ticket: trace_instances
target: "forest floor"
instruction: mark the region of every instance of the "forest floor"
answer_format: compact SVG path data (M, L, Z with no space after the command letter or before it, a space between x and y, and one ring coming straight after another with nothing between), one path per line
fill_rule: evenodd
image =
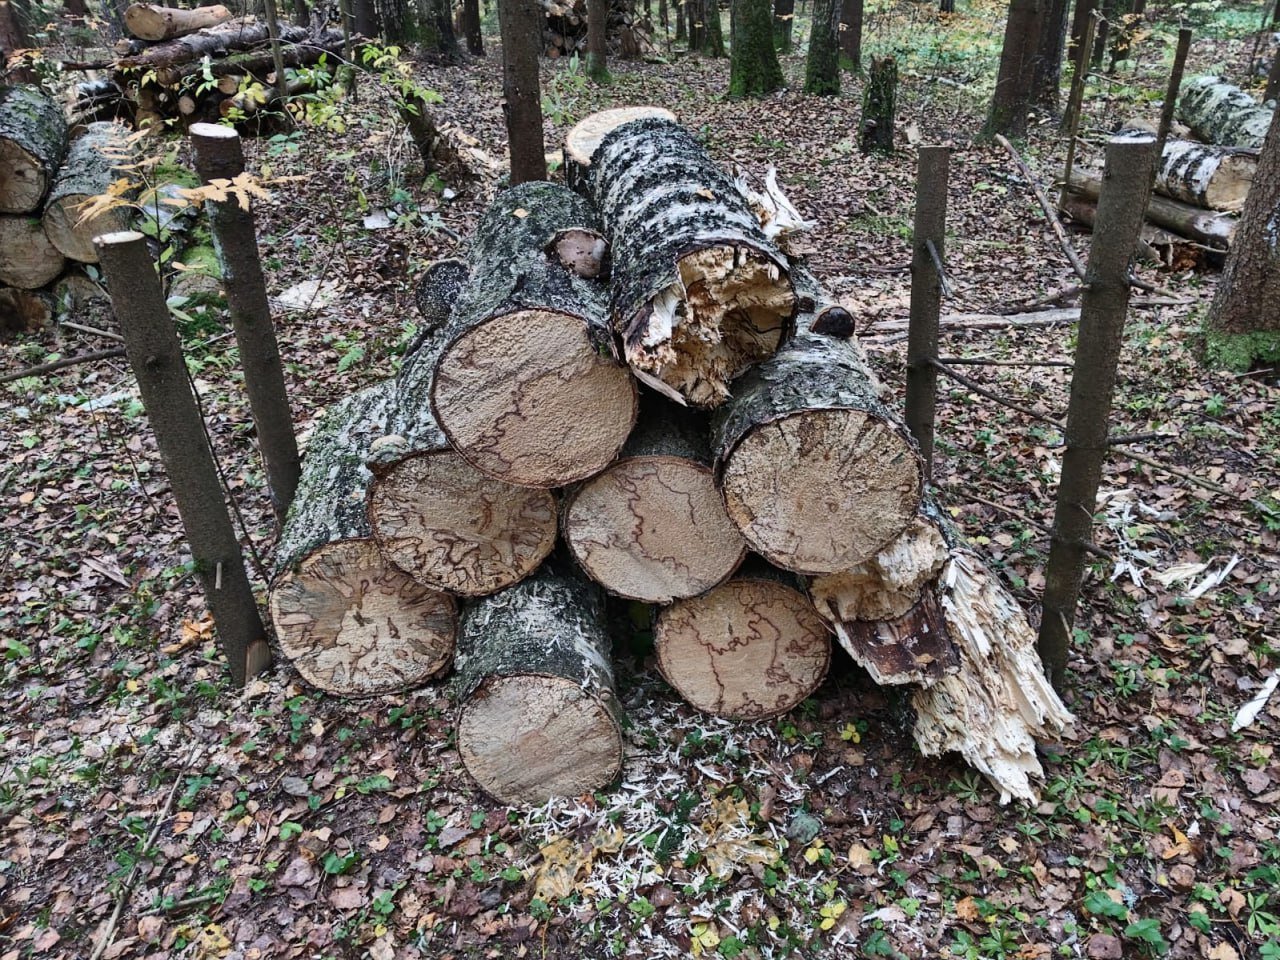
M771 723L735 723L695 713L660 680L641 642L621 657L621 691L630 722L622 781L594 796L513 809L490 802L465 776L452 745L452 711L446 686L355 702L311 691L285 663L238 691L229 686L135 385L121 360L0 385L0 499L0 958L87 958L110 929L106 958L435 957L1119 957L1280 958L1280 757L1274 755L1280 696L1238 733L1231 720L1280 665L1278 524L1250 502L1280 498L1280 408L1275 371L1247 377L1205 370L1198 357L1200 321L1217 279L1214 271L1143 271L1175 296L1143 294L1128 318L1113 432L1158 432L1160 439L1116 449L1105 470L1097 542L1111 559L1094 563L1082 600L1066 698L1078 721L1064 743L1045 745L1042 802L1002 806L989 785L957 759L922 760L911 743L909 706L840 656L825 684L795 712ZM952 144L946 312L988 312L1038 300L1075 282L1034 198L1003 150L973 144L998 54L1002 12L985 0L945 21L918 4L868 6L868 48L900 55L899 152L867 158L855 149L861 80L850 74L839 98L801 96L802 57L785 58L791 89L759 101L726 101L728 63L674 53L669 64L616 63L609 87L592 88L564 61L544 65L548 145L587 112L612 103L655 103L672 108L718 160L761 176L769 165L813 228L811 263L856 317L881 377L901 389L905 348L891 330L907 314L915 141ZM459 251L495 183L427 181L375 88L365 83L360 102L330 105L321 124L246 144L253 164L283 181L257 212L297 421L305 429L323 405L391 372L413 329L412 278L428 261ZM935 474L941 500L1035 616L1062 447L1060 431L943 383ZM181 325L218 454L258 555L268 562L274 532L233 349L218 312L186 310ZM436 113L505 156L496 43L484 58L419 72L444 98ZM1156 114L1172 31L1148 34L1136 75L1091 91L1088 138L1131 113ZM947 330L947 354L1008 360L1070 360L1075 334L1065 326ZM1258 13L1225 9L1199 33L1190 74L1216 68L1243 78ZM989 367L972 374L1005 397L1062 417L1070 372L1062 367ZM111 346L96 335L67 328L2 345L5 370ZM1024 151L1046 184L1060 167L1063 147L1052 121L1036 123ZM1226 579L1194 597L1192 587L1230 565Z

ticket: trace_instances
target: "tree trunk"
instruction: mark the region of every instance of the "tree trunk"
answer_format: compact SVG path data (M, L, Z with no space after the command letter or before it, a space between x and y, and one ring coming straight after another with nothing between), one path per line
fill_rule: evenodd
M483 56L484 52L481 15L479 5L479 0L462 0L462 22L468 50L473 56Z
M607 82L608 78L607 64L609 0L588 0L587 11L587 46L586 69L587 75L597 83Z
M181 37L147 47L136 54L117 59L113 67L118 70L135 70L141 73L151 69L159 70L196 61L207 55L214 57L229 51L250 49L270 39L266 23L252 23L236 19ZM310 36L308 28L282 24L280 31L281 43L296 43L308 40Z
M421 585L383 559L373 539L364 501L372 477L364 461L370 445L382 434L389 406L394 402L395 383L387 380L348 397L331 407L311 436L297 493L278 544L270 594L270 608L282 652L310 684L334 694L363 696L414 688L448 669L452 661L458 611L449 594Z
M813 19L806 61L804 92L811 95L834 95L840 92L839 49L837 31L841 0L815 0L813 8Z
M860 151L865 154L873 151L892 152L894 148L894 130L896 107L897 67L893 56L880 58L873 57L863 98L860 137Z
M147 3L134 3L125 11L125 23L129 33L140 39L150 41L164 41L185 35L230 20L233 14L223 5L204 6L187 9L160 6Z
M2 214L0 218L0 284L24 290L36 290L52 282L63 270L66 258L48 241L39 219L19 214Z
M353 0L354 6L354 29L359 36L372 40L377 38L380 34L380 30L378 10L374 0Z
M604 600L598 589L563 565L549 566L530 579L473 605L464 615L459 636L457 662L459 711L457 723L457 746L463 764L481 789L504 804L541 804L553 797L587 795L609 784L621 770L623 713L615 692L611 662L611 646L605 626Z
M67 148L67 130L60 106L35 86L15 86L0 89L0 214L21 214L37 210L45 194L55 178Z
M1237 370L1246 370L1256 362L1280 362L1280 232L1277 228L1277 212L1280 208L1280 111L1277 112L1263 146L1256 176L1243 210L1238 238L1232 249L1207 318L1208 340L1211 359Z
M567 134L563 148L565 182L573 190L583 196L589 196L592 189L590 182L593 157L605 136L618 127L636 120L649 118L660 119L675 123L676 115L667 109L651 106L611 108L591 114L573 126Z
M455 62L460 58L461 53L454 27L450 0L430 0L430 8L435 37L435 49L447 62Z
M1273 56L1263 97L1263 102L1271 102L1280 98L1280 48Z
M127 214L122 208L112 209L86 220L82 218L82 206L105 192L115 180L127 175L122 168L130 164L133 152L125 128L109 121L90 124L84 133L74 141L50 191L44 207L44 230L53 246L65 257L84 263L97 263L98 253L93 244L94 236L126 228Z
M770 25L768 0L734 0L734 35L731 50L730 79L730 97L761 96L782 88L783 76L774 47L780 23L785 23L789 51L791 23L789 12L785 21L776 20L778 7L774 8L775 21Z
M32 49L32 43L24 22L16 6L9 0L0 0L0 68L7 63L16 50ZM28 67L15 65L6 72L0 69L0 76L7 77L8 81L14 83L37 83L39 78L35 71ZM4 164L0 162L0 183L3 179Z
M839 33L840 51L849 62L850 68L856 71L861 68L861 48L864 12L864 0L842 0Z
M693 706L714 715L736 719L763 719L786 713L815 691L828 671L831 649L830 633L794 579L757 562L734 578L700 596L679 601L659 611L654 625L654 646L662 676Z
M773 41L777 53L788 54L792 52L792 38L794 19L795 0L773 0ZM745 7L751 6L750 2L744 3L740 0L735 0L735 15L741 16L740 11ZM735 32L734 43L738 42L738 36ZM738 29L742 28L740 21Z
M1085 33L1093 13L1097 7L1097 0L1075 0L1075 6L1071 21L1067 54L1075 72L1079 72Z
M538 62L543 25L543 10L536 0L498 0L498 8L504 65L503 84L504 106L511 164L511 181L513 185L532 180L545 180L547 174L543 133Z
M790 324L796 303L786 259L766 237L738 189L686 130L669 120L645 119L621 126L606 136L595 154L590 189L603 220L612 251L612 314L629 365L642 381L677 401L707 409L727 400L729 380L774 352Z
M675 42L679 42L687 40L686 16L686 10L689 4L690 0L672 0L674 7L674 16L676 23L676 29Z
M703 0L685 0L684 6L688 23L687 37L689 50L693 52L702 50L705 45L705 24L703 20Z
M702 0L703 11L702 15L704 26L704 41L701 49L704 54L711 57L722 58L726 55L718 0Z
M0 286L0 339L4 339L11 335L23 335L37 333L47 330L53 324L54 314L54 301L49 295L42 292Z
M1056 114L1059 108L1062 64L1071 0L1046 0L1034 62L1031 92L1032 101L1047 112Z
M716 468L728 513L754 550L779 567L807 574L845 571L873 557L904 530L918 512L922 491L922 461L905 427L885 408L864 357L855 342L814 334L809 329L826 297L808 271L796 270L798 292L815 305L798 318L796 334L778 353L736 381L732 399L714 415L712 437Z
M478 225L469 256L471 273L441 334L446 342L434 372L415 364L402 381L402 393L416 396L430 382L430 403L440 427L461 456L486 475L523 486L559 487L597 474L618 455L636 419L636 392L628 371L611 356L606 284L597 279L605 248L592 207L565 187L537 181L510 190L498 196Z
M983 138L991 138L998 134L1017 139L1025 137L1036 54L1046 0L1011 0L996 86L982 133Z
M1238 222L1234 216L1205 210L1167 197L1151 196L1147 212L1148 220L1194 241L1219 250L1229 250L1233 244ZM1071 174L1070 189L1093 200L1098 198L1101 186L1101 177L1097 172L1076 170Z
M1187 83L1178 108L1178 115L1199 137L1207 142L1231 146L1257 148L1261 147L1272 121L1273 110L1258 104L1248 93L1216 76L1202 76Z
M726 515L711 470L708 431L704 418L650 394L636 428L617 462L567 495L564 502L563 536L579 565L613 595L661 604L700 594L724 581L742 561L747 545Z

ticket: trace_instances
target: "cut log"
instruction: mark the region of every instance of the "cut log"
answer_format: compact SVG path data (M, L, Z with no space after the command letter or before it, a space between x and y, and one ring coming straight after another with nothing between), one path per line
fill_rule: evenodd
M439 425L460 455L487 476L525 486L552 487L575 483L598 472L616 457L635 423L637 393L627 369L612 357L604 284L566 269L552 248L554 239L569 228L598 229L590 204L563 187L534 180L499 194L479 223L469 255L471 274L441 335L446 342L433 372L416 363L401 380L402 403L425 403L428 396Z
M159 70L190 63L207 55L214 56L233 50L246 50L270 39L266 23L258 23L249 18L237 18L185 36L162 42L131 55L119 58L114 65L117 71L134 71ZM310 37L308 28L281 24L279 40L283 43L299 43Z
M218 103L218 114L222 117L237 121L249 118L268 108L283 110L278 89L271 74L265 81L252 83L242 90ZM325 87L330 79L324 71L307 71L301 75L289 75L284 85L285 96L289 97Z
M1190 240L1218 250L1229 250L1239 220L1232 214L1210 211L1166 197L1152 196L1148 206L1147 219ZM1095 202L1100 194L1102 179L1098 171L1076 169L1071 172L1070 189Z
M84 263L97 263L98 255L92 241L95 236L128 228L127 208L113 208L86 219L83 214L84 205L107 190L116 179L126 175L122 168L132 162L133 152L125 127L111 122L98 122L88 126L83 134L74 141L50 191L44 207L44 229L52 245L66 257Z
M0 213L17 214L35 211L55 177L67 148L67 128L59 105L34 86L0 87Z
M0 215L0 284L27 290L36 290L52 282L63 270L66 258L48 241L39 219L26 215Z
M545 569L530 579L477 602L464 615L459 636L457 663L459 710L457 733L458 752L469 774L485 792L503 803L542 803L553 797L586 795L609 784L617 775L622 762L621 709L615 693L603 599L597 587L570 572L568 564Z
M0 286L0 337L33 333L37 333L48 328L53 322L53 301L51 297L42 292Z
M655 397L643 403L640 425L625 446L621 459L565 497L563 535L574 557L590 577L617 596L661 604L700 594L727 579L745 555L746 543L725 514L712 472L707 424L692 412Z
M159 83L169 87L180 86L188 77L203 76L206 70L211 77L219 80L247 75L263 75L274 70L274 59L270 50L250 50L232 54L208 63L201 60L179 64L156 70ZM314 64L327 54L338 54L343 48L342 32L335 30L326 30L306 38L305 42L293 42L281 50L284 67L293 68ZM236 92L236 88L227 89L219 83L219 91L228 94Z
M364 460L370 443L381 434L395 385L386 381L350 396L332 407L312 434L297 491L279 542L269 602L281 650L306 681L323 690L343 695L362 696L413 688L447 670L452 661L458 613L450 595L418 583L383 559L371 535L365 504L370 475Z
M483 596L510 586L536 570L554 546L557 530L557 509L554 495L546 489L518 487L480 474L451 448L423 396L431 390L427 373L435 366L444 341L437 335L409 357L402 368L396 403L389 411L385 434L373 446L369 460L377 476L369 494L369 514L374 534L388 559L420 581L463 596Z
M938 756L950 750L958 752L998 788L1002 804L1012 797L1034 802L1037 794L1031 779L1044 775L1036 753L1036 740L1056 740L1074 719L1050 685L1036 649L1036 635L1021 608L997 578L968 550L952 542L950 556L940 578L939 589L946 627L959 655L959 671L913 694L916 717L914 737L924 756Z
M629 364L642 381L675 400L704 408L716 407L728 399L730 381L777 350L789 327L797 305L787 260L765 234L732 179L713 162L689 132L670 120L651 118L626 123L606 134L593 156L589 184L581 191L589 194L600 211L612 252L612 315Z
M921 505L923 465L906 427L881 403L878 386L856 341L815 334L809 329L826 305L824 293L807 270L795 269L797 292L809 309L798 317L796 334L777 354L745 375L735 386L733 399L713 416L713 451L727 513L755 550L780 567L808 575L847 571L876 555L905 530Z
M659 611L654 626L654 645L662 675L694 707L715 715L736 719L762 719L786 713L811 694L823 680L829 667L831 649L830 632L794 579L762 564L753 566L701 596L680 600Z
M1208 250L1201 244L1152 223L1144 222L1136 253L1138 258L1165 270L1180 271L1197 268L1208 263L1220 266L1223 259L1223 251ZM1096 215L1096 202L1076 193L1067 193L1061 210L1074 222L1092 231Z
M1242 208L1257 168L1257 154L1252 150L1203 144L1187 140L1171 139L1166 142L1156 173L1155 190L1162 195L1203 208L1233 212L1237 212ZM1123 136L1146 131L1127 126L1116 135Z
M1260 148L1270 125L1273 110L1258 104L1249 94L1218 76L1202 76L1187 83L1179 103L1178 116L1202 139L1208 142L1230 146Z
M606 135L618 127L636 120L650 118L676 122L675 114L664 108L653 106L636 106L607 109L591 114L573 126L566 135L563 147L563 166L566 184L576 191L582 193L588 190L588 175L595 152Z
M230 20L232 12L222 5L203 6L190 9L171 8L145 3L135 3L127 8L124 15L126 27L133 36L146 41L161 41L175 38Z
M948 554L946 542L936 526L922 515L910 524L905 532L869 561L843 572L816 577L808 585L816 609L832 626L844 650L881 685L916 683L927 685L958 669L956 653L945 628L934 585Z

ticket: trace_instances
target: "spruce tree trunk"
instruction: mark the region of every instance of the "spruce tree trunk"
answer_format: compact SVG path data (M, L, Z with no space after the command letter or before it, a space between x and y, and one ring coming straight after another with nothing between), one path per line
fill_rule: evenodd
M511 181L513 185L532 180L545 180L547 173L543 133L538 62L543 26L543 10L537 0L497 0L504 63L503 84L504 108L511 166Z
M127 217L123 209L113 209L88 219L82 218L81 207L98 195L104 194L113 181L127 174L121 168L130 164L132 151L126 128L111 122L92 123L72 144L66 159L47 197L44 208L44 229L51 243L66 257L85 263L96 263L98 255L92 241L96 235L124 229Z
M364 505L371 477L365 461L371 445L383 433L389 406L395 399L395 383L388 380L350 396L331 407L312 434L296 495L279 541L269 603L282 652L307 681L322 690L343 695L371 695L413 688L450 668L456 632L456 606L449 594L417 583L385 560L374 541Z
M478 0L462 0L462 22L468 50L473 56L483 56L484 52L481 14Z
M1060 100L1061 72L1071 0L1046 0L1045 12L1042 19L1032 81L1032 102L1048 112L1057 113Z
M815 0L813 7L813 19L806 61L804 92L811 95L834 95L840 92L839 47L836 33L842 0Z
M607 65L609 0L587 0L587 45L586 68L587 75L599 84L608 81L608 72Z
M60 106L35 86L0 87L0 214L21 214L36 211L55 178L67 149L67 128Z
M374 0L352 0L354 7L354 28L357 34L369 40L377 39L380 35L378 10Z
M893 56L883 58L873 57L863 97L860 138L860 151L865 154L874 150L889 152L894 151L894 131L896 108L897 67Z
M792 40L794 20L795 0L773 0L773 40L777 53L788 54L792 52ZM745 6L740 0L734 0L735 16L740 16L738 10ZM734 44L738 43L738 35L735 31Z
M609 784L622 768L622 712L615 690L603 597L598 588L575 573L569 563L550 564L531 578L477 603L464 614L458 639L456 688L460 705L457 723L457 748L468 773L486 793L504 803L543 803L552 797L587 795Z
M431 19L433 23L437 52L446 60L451 62L456 61L460 58L461 53L454 27L451 0L430 0Z
M996 86L982 133L983 138L991 138L998 134L1015 139L1025 138L1036 54L1046 0L1011 0L1002 49L1000 65Z
M731 51L730 78L730 97L761 96L783 87L783 77L775 49L778 22L776 6L772 31L769 16L769 0L734 0L734 36ZM787 18L786 23L789 38L791 20Z
M839 39L841 53L848 59L850 68L856 71L861 69L861 48L864 13L864 0L842 0Z
M1256 176L1243 210L1238 234L1207 318L1208 340L1211 358L1236 370L1245 370L1255 363L1280 361L1280 226L1277 222L1280 209L1280 111L1277 111L1263 146Z

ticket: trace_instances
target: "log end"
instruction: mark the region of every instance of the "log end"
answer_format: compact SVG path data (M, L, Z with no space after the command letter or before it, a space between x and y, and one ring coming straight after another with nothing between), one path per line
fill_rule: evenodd
M590 167L593 155L607 134L618 127L637 120L653 118L676 121L675 114L664 108L653 106L634 106L608 109L591 114L572 127L566 136L563 151L566 167L574 173L569 179L581 178L581 181L570 182L570 186L578 190L579 182L585 181L585 173Z
M638 400L629 371L596 348L584 319L555 311L534 309L513 311L471 327L447 347L439 362L432 390L432 405L438 421L454 448L481 473L522 486L555 487L579 481L599 472L617 456L634 424Z
M120 209L111 209L86 218L83 212L84 206L94 198L84 194L68 194L56 199L47 206L44 216L44 230L53 246L67 258L83 263L98 263L99 257L93 241L95 237L122 230L127 227L126 217Z
M419 584L385 562L372 539L337 541L316 550L276 579L271 589L270 607L281 649L306 681L322 690L344 696L365 696L410 689L448 669L452 662L457 626L456 602L447 594Z
M459 754L469 774L485 792L503 803L543 803L553 797L586 795L609 784L621 770L622 740L616 716L609 706L572 681L561 677L524 674L490 677L468 696L460 710L457 739Z
M747 551L745 542L727 518L709 467L677 456L637 456L620 460L572 494L565 507L564 535L576 560L591 577L616 596L653 603L664 603L701 594L729 577Z
M607 250L607 242L604 236L597 231L578 227L574 227L559 232L553 240L548 252L553 253L562 266L579 277L590 279L598 277L604 272Z
M849 311L839 306L831 306L821 311L810 326L810 331L816 334L833 337L839 339L848 339L854 335L856 326L855 319Z
M50 297L40 292L4 287L0 287L0 338L30 333L37 333L50 327L53 321L53 303Z
M45 167L35 155L11 140L0 139L0 214L13 214L30 212L36 209L50 186L50 176Z

